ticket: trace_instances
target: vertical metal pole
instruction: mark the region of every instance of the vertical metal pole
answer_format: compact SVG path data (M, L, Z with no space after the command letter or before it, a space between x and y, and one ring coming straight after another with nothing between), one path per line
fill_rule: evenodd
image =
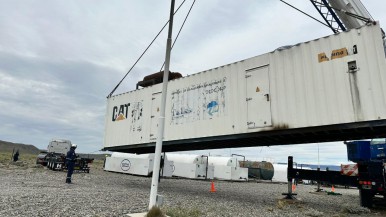
M165 68L163 78L163 84L161 104L158 128L157 140L156 143L153 171L151 189L150 195L149 210L156 205L156 201L158 188L158 183L160 166L160 162L162 149L162 145L164 133L165 119L165 110L167 91L168 78L169 72L170 58L172 39L171 41L172 35L173 20L174 8L175 0L171 0L169 27L167 42L165 62Z

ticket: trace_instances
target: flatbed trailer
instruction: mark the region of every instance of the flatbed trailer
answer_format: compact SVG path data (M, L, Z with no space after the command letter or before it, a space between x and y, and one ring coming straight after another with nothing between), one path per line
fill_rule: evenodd
M47 168L51 170L58 171L62 171L67 170L66 160L66 156L62 154L49 153L46 158L47 160ZM92 163L94 159L92 158L79 158L79 157L75 159L75 164L74 169L75 171L89 173L90 170L89 163Z
M340 185L347 186L358 187L358 177L356 176L352 176L342 175L340 171L325 171L317 170L303 169L293 168L293 157L289 155L288 160L288 175L287 175L289 179L308 180L323 182L324 182L335 185Z
M40 164L47 167L48 169L56 171L60 171L67 170L66 159L66 155L70 148L72 144L70 140L58 139L54 139L50 141L46 151L40 153L37 158L36 164ZM89 164L93 162L94 158L88 158L76 156L74 170L76 171L89 173L90 169Z
M288 191L287 198L292 198L292 195L297 195L292 193L291 186L293 179L301 179L327 183L333 185L338 185L356 187L359 189L360 201L360 206L371 208L373 205L373 200L376 195L382 195L386 200L385 181L385 160L377 160L361 161L357 162L358 168L358 176L352 176L344 175L339 171L326 171L303 169L293 168L293 157L289 155L288 160L288 169L287 173L288 181Z

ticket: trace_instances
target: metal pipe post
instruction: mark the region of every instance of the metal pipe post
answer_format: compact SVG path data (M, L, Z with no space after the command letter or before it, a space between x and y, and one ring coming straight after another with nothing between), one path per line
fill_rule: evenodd
M169 28L167 42L165 62L165 68L163 78L163 84L161 104L158 128L157 140L156 143L153 171L151 189L150 195L149 210L156 205L156 201L158 188L158 183L160 166L160 162L162 149L162 145L164 133L165 119L165 110L167 91L168 78L169 74L170 57L171 49L173 20L174 8L175 0L171 0L170 18L169 23Z

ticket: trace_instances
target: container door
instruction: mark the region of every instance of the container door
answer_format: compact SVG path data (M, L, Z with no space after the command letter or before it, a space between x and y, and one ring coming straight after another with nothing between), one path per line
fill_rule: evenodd
M251 129L263 127L272 126L271 117L270 97L269 84L269 65L264 66L246 70L246 84L247 118L247 125L248 129Z
M161 98L162 95L161 92L157 92L159 93L155 93L152 95L151 114L151 118L150 137L150 141L155 141L157 136L158 130L158 123L160 114Z

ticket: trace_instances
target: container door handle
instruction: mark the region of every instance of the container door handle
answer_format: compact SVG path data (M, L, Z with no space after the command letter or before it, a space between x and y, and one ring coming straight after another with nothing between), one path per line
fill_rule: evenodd
M270 97L269 94L267 94L263 95L266 97L267 101L270 101Z

